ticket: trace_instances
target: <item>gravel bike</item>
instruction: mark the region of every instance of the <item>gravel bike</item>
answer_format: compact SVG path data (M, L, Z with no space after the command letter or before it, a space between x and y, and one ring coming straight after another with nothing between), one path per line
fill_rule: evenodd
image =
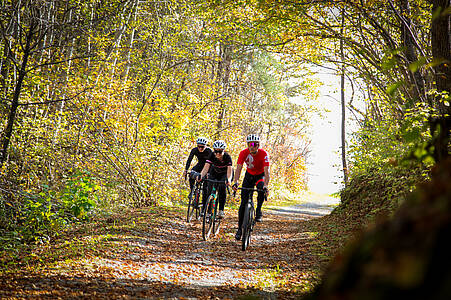
M200 209L201 205L200 201L200 197L202 193L203 187L203 183L196 180L195 179L195 184L188 197L189 201L187 209L187 219L186 219L188 223L192 220L194 214L196 219L199 219L200 215ZM195 171L191 171L189 174L189 178L196 179L201 174Z
M242 234L241 238L242 244L242 250L245 251L249 245L251 240L251 236L256 222L255 219L255 210L253 200L253 192L265 192L264 201L267 201L267 197L266 190L254 188L246 188L242 187L236 189L246 190L250 191L248 200L247 204L244 209L243 220L241 228L242 230Z
M218 209L218 185L225 185L225 182L216 180L208 179L204 179L203 181L212 183L212 188L211 192L206 201L204 206L202 228L202 236L204 240L208 240L212 231L215 236L218 232L221 224L222 218L217 217Z

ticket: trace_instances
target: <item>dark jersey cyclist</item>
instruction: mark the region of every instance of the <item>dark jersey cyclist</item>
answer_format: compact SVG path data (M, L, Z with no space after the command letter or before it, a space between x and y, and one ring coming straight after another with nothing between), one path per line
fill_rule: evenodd
M198 146L191 150L186 163L185 169L183 174L184 178L187 174L194 156L197 158L197 164L191 169L199 173L200 173L204 167L207 158L211 155L213 151L207 145L208 140L203 137L198 137L196 141ZM189 177L190 190L192 190L194 185L194 179ZM206 194L206 188L204 191L204 197Z
M218 140L213 143L212 148L214 149L212 154L207 158L205 165L201 173L201 178L204 178L209 173L209 179L220 181L224 181L225 185L219 185L218 186L218 196L219 208L218 217L222 218L224 215L224 209L226 198L226 185L228 186L230 185L232 178L232 159L230 155L226 151L225 153L226 144L223 140ZM211 193L213 185L212 183L208 183L208 191L207 195ZM204 203L205 206L205 200Z
M260 222L262 218L262 214L261 210L270 177L269 172L269 157L266 151L259 148L260 142L259 136L255 134L251 134L247 136L246 140L248 147L240 152L237 163L235 178L235 181L233 187L236 191L238 187L238 182L244 162L246 163L247 169L243 180L242 187L247 188L254 188L255 185L259 189L266 190L263 192L258 192L256 214L256 221ZM238 218L239 216L238 229L235 238L239 241L242 233L241 228L244 216L244 209L249 198L249 194L251 191L242 189L241 194L241 203L239 209Z

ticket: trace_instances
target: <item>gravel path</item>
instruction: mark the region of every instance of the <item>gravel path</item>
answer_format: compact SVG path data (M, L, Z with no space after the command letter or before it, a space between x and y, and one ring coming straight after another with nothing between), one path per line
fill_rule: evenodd
M267 209L270 213L282 215L288 218L300 219L304 220L313 217L320 217L328 214L338 205L340 200L336 198L327 196L318 196L312 201L307 201L303 203L285 207L273 208L269 208Z
M227 209L225 219L218 235L207 241L203 240L201 234L201 223L197 221L186 223L184 214L177 210L168 210L161 212L136 211L125 215L119 226L105 227L97 239L100 244L82 256L75 254L68 256L69 251L74 251L74 243L60 245L61 257L39 271L24 270L15 276L0 278L0 298L27 298L35 294L38 298L135 299L234 299L242 295L255 295L263 299L283 299L298 298L290 291L302 289L304 283L308 286L317 269L318 258L310 246L315 243L315 233L310 231L307 220L328 214L337 202L334 198L321 198L288 207L274 208L264 206L264 220L256 225L249 248L245 251L241 251L241 243L234 239L237 223L237 210ZM95 236L89 235L75 237L78 244L77 249L87 249L94 246L88 242ZM148 220L155 220L151 226ZM105 239L99 237L110 236Z

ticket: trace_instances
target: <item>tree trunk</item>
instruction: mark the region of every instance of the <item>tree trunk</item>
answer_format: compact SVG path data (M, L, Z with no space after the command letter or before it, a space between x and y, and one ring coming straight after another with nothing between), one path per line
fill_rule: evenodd
M215 136L216 139L219 139L224 125L223 124L225 118L225 114L227 109L227 95L229 91L229 81L230 73L231 57L232 47L229 45L220 44L220 60L218 64L218 69L217 78L219 82L218 92L217 94L220 101L220 105L217 126L217 132ZM220 97L221 92L223 96Z
M406 16L410 16L410 7L409 0L401 0L401 11L400 15L401 21L401 35L402 43L404 48L404 52L408 65L418 61L418 57L415 50L415 37L413 36L414 32L412 27L412 23L411 19ZM412 83L412 94L414 98L413 103L424 102L425 98L425 82L418 68L418 70L413 71L413 74L409 72L409 79Z
M436 99L440 116L437 120L433 120L431 126L433 130L438 127L438 135L435 141L434 148L434 155L437 162L444 160L449 156L449 151L448 146L450 141L451 119L451 113L450 98L444 99L451 95L451 42L450 15L449 12L446 14L439 13L432 21L431 28L431 41L433 60L441 62L435 68L435 78L438 95ZM450 8L450 0L433 0L432 15L434 16L436 12L442 12Z
M6 127L4 134L2 143L2 147L0 155L0 166L2 166L6 159L9 145L12 136L13 128L19 104L19 100L23 82L26 74L26 68L31 49L31 41L33 37L35 25L33 18L30 22L30 26L29 31L26 38L26 44L24 49L24 53L22 62L15 88L11 106Z
M342 118L341 127L342 161L343 169L344 183L346 187L348 180L348 174L346 156L346 127L345 129L346 121L346 113L345 90L345 69L344 46L343 38L344 30L344 8L342 8L341 29L340 49L341 69L341 100Z

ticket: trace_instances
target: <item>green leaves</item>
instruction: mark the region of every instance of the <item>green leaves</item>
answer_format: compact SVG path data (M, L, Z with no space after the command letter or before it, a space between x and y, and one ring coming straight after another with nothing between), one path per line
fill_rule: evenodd
M72 213L75 218L82 220L88 218L88 214L95 206L98 199L97 195L95 193L99 188L94 182L95 178L91 176L88 172L81 172L77 171L67 182L63 193L61 199L67 209Z
M399 81L397 82L392 84L388 86L386 90L387 94L393 97L398 89L402 86L404 82L403 81Z
M417 72L420 68L421 67L426 64L427 61L425 57L421 57L418 61L411 63L408 67L411 72Z
M393 69L397 64L398 62L396 58L394 57L389 57L388 59L384 59L381 64L381 69L385 71Z

